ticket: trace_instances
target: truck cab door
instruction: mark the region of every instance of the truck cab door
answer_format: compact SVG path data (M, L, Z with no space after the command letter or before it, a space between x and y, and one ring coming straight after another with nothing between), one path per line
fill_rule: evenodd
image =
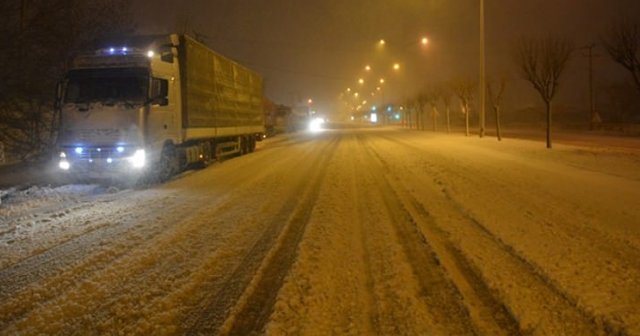
M149 147L157 154L161 151L164 144L167 140L171 140L173 143L177 143L178 137L179 121L177 117L178 107L176 94L173 86L175 81L170 78L152 77L150 85L150 101L149 108L146 120L146 141Z

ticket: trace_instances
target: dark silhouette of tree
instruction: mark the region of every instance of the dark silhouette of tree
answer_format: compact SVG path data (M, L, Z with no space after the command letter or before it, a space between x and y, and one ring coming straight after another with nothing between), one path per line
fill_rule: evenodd
M132 31L133 25L130 20L129 10L130 2L125 0L54 0L50 1L38 0L13 0L0 2L0 11L4 15L0 22L0 42L4 49L0 54L1 74L3 79L0 83L0 142L4 143L7 151L15 158L22 159L40 154L50 147L55 137L58 117L54 113L53 104L55 87L75 54L80 50L88 46L98 46L103 38Z
M631 19L622 19L611 25L604 37L602 38L602 42L606 50L613 60L621 65L630 72L636 88L640 91L640 24L637 22L632 22Z
M424 98L431 108L432 128L433 132L437 131L437 117L439 116L438 107L438 103L441 97L441 90L439 86L435 85L426 89L424 93Z
M449 87L445 85L441 85L441 99L444 106L445 112L446 123L447 133L450 133L450 109L452 100L452 96L453 94Z
M552 119L551 106L559 85L559 79L574 49L573 44L569 39L548 36L540 39L522 37L517 46L516 61L522 72L523 77L532 84L543 100L546 108L546 144L547 148L552 148L551 133Z
M405 117L407 122L407 126L410 130L411 129L415 127L417 130L417 122L416 99L414 98L405 98L404 101L404 109Z
M425 108L428 104L429 100L428 96L423 92L420 92L415 98L410 100L411 105L416 113L416 128L419 130L425 130Z
M451 88L454 93L459 99L461 103L462 112L465 116L465 135L469 137L469 122L470 106L474 98L474 94L477 89L477 85L473 80L459 79L455 80L451 83Z
M504 93L506 86L506 77L502 76L495 84L491 79L487 83L487 90L489 102L494 112L495 119L496 125L496 134L498 141L501 141L501 135L500 112L501 106Z

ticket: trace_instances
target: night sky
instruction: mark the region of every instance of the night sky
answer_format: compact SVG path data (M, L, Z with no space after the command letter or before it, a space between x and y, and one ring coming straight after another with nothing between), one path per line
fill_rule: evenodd
M302 104L312 97L317 110L325 113L334 108L338 95L348 87L358 88L357 79L365 76L364 65L369 64L374 68L370 77L386 77L387 101L409 96L429 83L459 78L477 79L479 40L479 0L405 0L401 1L287 0L241 0L207 1L134 0L135 15L140 33L161 33L184 30L185 26L201 35L206 43L215 50L256 70L265 77L265 93L273 102L291 105ZM521 36L543 36L551 33L572 38L576 46L599 43L601 35L612 21L624 17L640 18L640 0L486 0L487 75L492 76L510 75L513 79L510 100L525 106L539 104L538 97L520 79L512 57L515 41ZM587 58L578 51L567 69L564 90L559 93L559 100L574 103L586 99ZM614 65L602 47L596 49L595 68L598 85L625 79L626 74L619 65ZM426 49L420 46L419 39L426 35L430 42ZM401 70L395 73L390 69L393 62L401 63ZM383 51L375 43L383 38L388 42Z

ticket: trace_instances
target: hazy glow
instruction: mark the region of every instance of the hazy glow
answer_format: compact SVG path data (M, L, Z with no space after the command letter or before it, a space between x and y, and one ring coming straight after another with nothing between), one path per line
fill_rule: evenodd
M315 118L311 120L309 124L309 131L314 132L319 132L323 130L322 126L324 123L325 122L323 118Z
M68 161L64 160L63 160L59 162L59 168L63 170L69 170L70 168L70 163Z

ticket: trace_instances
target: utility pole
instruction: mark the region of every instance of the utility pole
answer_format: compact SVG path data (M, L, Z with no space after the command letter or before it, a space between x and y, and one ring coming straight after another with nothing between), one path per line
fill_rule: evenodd
M589 50L588 51L589 65L588 72L589 70L589 97L590 113L589 115L590 129L593 130L596 128L596 124L599 124L601 121L600 117L598 113L595 109L595 104L593 88L593 76L594 78L593 71L593 49L595 46L594 42L582 48Z
M485 132L485 116L486 94L486 84L485 61L485 39L484 0L480 0L480 85L480 125L479 136L482 138Z

